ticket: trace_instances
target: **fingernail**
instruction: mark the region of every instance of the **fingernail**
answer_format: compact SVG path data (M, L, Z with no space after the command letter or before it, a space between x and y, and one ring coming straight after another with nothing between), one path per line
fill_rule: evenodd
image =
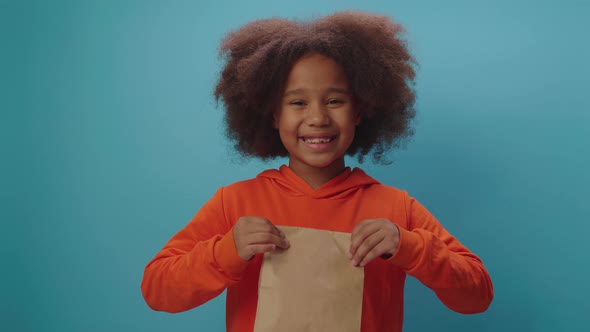
M353 266L357 266L357 262L356 259L352 259L352 264Z
M284 242L286 247L290 247L290 243L285 237Z

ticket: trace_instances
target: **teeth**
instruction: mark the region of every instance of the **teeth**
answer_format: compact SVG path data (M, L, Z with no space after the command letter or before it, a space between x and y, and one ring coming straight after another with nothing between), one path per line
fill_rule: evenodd
M304 138L304 142L306 143L313 144L328 143L333 139L331 138Z

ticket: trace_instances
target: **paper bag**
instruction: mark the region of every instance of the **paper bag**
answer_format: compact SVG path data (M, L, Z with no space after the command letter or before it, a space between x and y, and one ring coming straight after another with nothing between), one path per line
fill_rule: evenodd
M288 332L292 331L327 332L360 332L363 294L364 272L363 268L353 266L347 256L350 245L350 233L345 233L296 227L278 226L290 242L290 248L265 254L260 274L258 304L254 332Z

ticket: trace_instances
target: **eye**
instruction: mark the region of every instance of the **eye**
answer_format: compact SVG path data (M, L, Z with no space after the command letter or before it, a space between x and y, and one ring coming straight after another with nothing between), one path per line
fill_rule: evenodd
M330 99L327 104L329 105L333 105L342 104L344 103L344 101L339 99Z
M290 105L299 106L304 106L305 104L305 102L300 100L297 100L289 102Z

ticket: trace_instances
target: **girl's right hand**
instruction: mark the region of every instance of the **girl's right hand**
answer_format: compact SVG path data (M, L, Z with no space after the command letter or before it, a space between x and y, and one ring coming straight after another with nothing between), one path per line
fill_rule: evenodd
M278 247L284 249L289 248L289 243L284 234L278 228L265 218L252 216L240 217L233 229L234 242L239 256L242 260L249 261L257 254L273 251Z

